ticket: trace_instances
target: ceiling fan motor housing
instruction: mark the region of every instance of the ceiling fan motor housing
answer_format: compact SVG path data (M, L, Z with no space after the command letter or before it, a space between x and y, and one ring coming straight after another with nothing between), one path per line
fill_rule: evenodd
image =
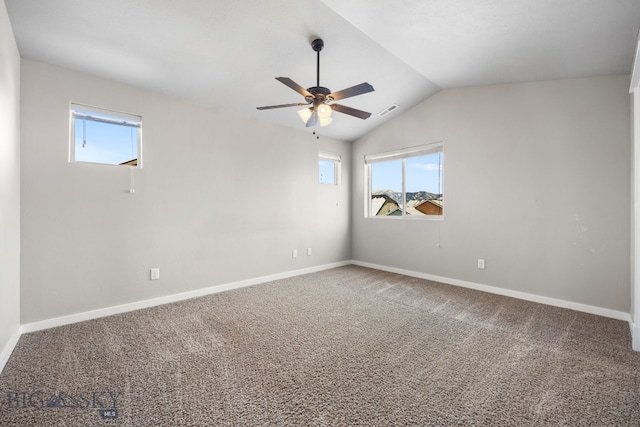
M325 87L315 86L316 87L311 87L306 90L314 96L312 97L306 97L305 100L310 103L312 102L315 104L325 103L328 104L334 100L332 96L327 96L331 94L331 90Z
M306 104L302 103L294 103L257 107L257 109L262 110L306 105L310 107L299 111L309 111L314 114L302 119L306 121L307 127L314 126L318 123L318 115L317 111L323 114L327 111L324 106L328 107L329 111L334 110L341 113L346 114L362 119L368 118L371 114L367 112L359 110L339 104L332 104L336 100L340 100L370 92L375 89L368 83L362 83L358 85L347 88L337 92L333 92L328 88L320 86L320 52L324 46L323 40L318 38L312 41L311 45L314 51L317 52L317 61L316 86L305 89L294 81L287 77L276 77L276 79L303 96ZM323 124L321 120L319 125L324 126L331 122L329 121Z

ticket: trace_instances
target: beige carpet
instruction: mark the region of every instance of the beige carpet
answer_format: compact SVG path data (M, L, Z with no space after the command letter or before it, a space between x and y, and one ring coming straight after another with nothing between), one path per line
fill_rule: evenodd
M23 335L0 377L0 426L47 426L432 426L480 425L495 426L640 426L640 354L631 351L628 323L354 266L349 266L163 306Z

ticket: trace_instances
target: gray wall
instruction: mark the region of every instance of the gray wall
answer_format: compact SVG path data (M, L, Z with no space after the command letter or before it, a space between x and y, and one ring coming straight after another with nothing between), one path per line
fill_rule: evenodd
M630 294L630 308L632 333L634 348L640 352L640 341L638 341L640 329L640 325L638 316L637 295L638 290L637 287L636 256L637 250L636 245L638 237L637 235L636 220L638 213L636 208L638 188L638 173L639 173L637 161L638 155L637 147L640 140L640 128L637 127L640 123L637 117L639 105L638 104L638 95L635 91L631 93L631 99L630 106L631 110L630 119L631 123L630 166L631 171L630 176L630 235L630 281L631 285ZM637 63L639 58L635 58ZM633 68L637 67L636 63Z
M628 76L620 76L461 89L443 91L352 144L328 139L315 140L307 133L279 127L28 60L22 60L22 276L21 321L25 323L257 277L352 259L622 311L629 312L630 154ZM445 221L388 221L364 218L364 155L435 141L445 141ZM134 171L136 194L128 194L130 176L127 168L68 163L68 103L74 101L143 115L143 167ZM340 188L316 185L317 151L343 155L343 182ZM148 269L161 267L161 281L149 281ZM486 258L487 270L476 270L476 258ZM304 256L305 247L313 247L313 257ZM300 250L300 257L291 259L292 248Z
M343 261L350 259L350 144L326 138L316 140L310 133L276 126L29 60L22 61L22 278L21 321L25 323L223 284ZM70 101L143 115L143 167L134 171L135 194L129 194L130 172L128 168L68 162ZM339 188L317 184L318 150L343 156L343 183ZM149 268L160 267L161 280L149 281ZM291 249L299 250L299 258L292 259ZM306 257L306 247L313 247L313 256Z
M354 143L353 150L353 256L355 260L600 307L628 313L630 308L630 167L629 76L606 77L444 90ZM444 141L444 172L445 212L443 221L421 221L364 219L364 155L436 141ZM486 270L476 269L477 258L486 258Z
M0 1L0 166L0 354L5 349L11 338L15 336L20 325L19 313L20 301L20 139L19 131L20 93L20 59L4 3Z

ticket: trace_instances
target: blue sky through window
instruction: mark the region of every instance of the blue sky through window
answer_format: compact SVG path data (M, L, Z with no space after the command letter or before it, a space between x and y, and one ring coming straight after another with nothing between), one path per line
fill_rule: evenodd
M406 192L412 192L425 191L436 194L442 194L442 152L420 156L406 158ZM395 192L402 192L402 160L392 160L388 161L376 162L371 164L371 188L373 194L380 191L391 190Z
M335 169L336 165L336 161L320 159L319 162L319 182L325 184L336 184L335 179L336 175L336 171Z
M126 119L79 110L74 110L74 145L75 161L118 165L138 158L139 127L117 123L117 120L124 123ZM104 119L114 121L114 123L104 122L81 117L84 115L94 117L99 120ZM125 122L132 123L129 119Z

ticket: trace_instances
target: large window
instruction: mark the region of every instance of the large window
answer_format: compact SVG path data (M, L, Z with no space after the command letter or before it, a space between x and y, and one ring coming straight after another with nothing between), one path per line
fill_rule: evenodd
M323 153L319 153L319 161L318 165L319 175L319 183L324 184L335 185L339 185L340 177L340 156L336 155Z
M367 175L368 187L366 206L367 216L371 217L404 218L443 218L443 143L434 143L426 145L384 153L365 156L365 166Z
M86 162L115 165L136 166L140 165L141 139L141 117L134 115L71 103L71 139L70 160L78 162Z

